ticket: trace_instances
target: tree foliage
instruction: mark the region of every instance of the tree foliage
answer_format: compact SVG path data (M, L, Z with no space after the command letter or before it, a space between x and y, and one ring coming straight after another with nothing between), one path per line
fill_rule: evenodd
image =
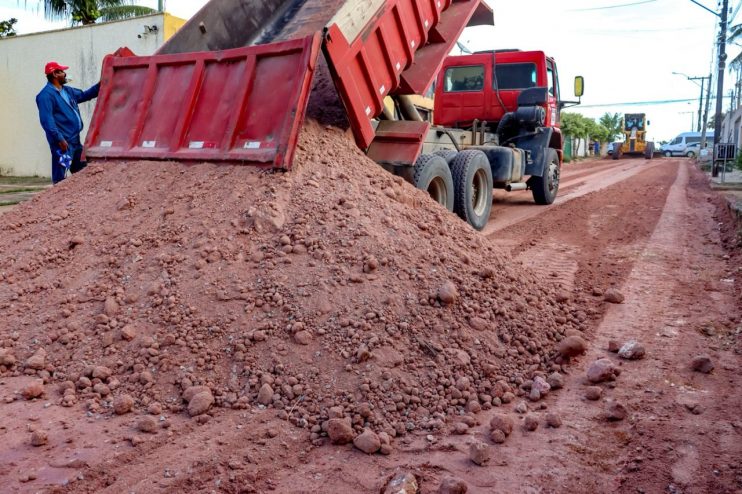
M561 115L561 128L564 134L573 138L583 138L589 140L596 140L600 142L609 142L610 132L605 126L597 122L593 119L587 118L580 114L564 112Z
M80 24L84 25L93 24L98 20L105 21L120 20L158 12L154 9L136 5L134 0L42 0L38 2L43 4L44 17L50 20L69 20L72 25Z
M622 117L621 113L610 113L606 112L603 116L600 117L599 122L607 131L606 142L614 142L617 138L623 132Z
M17 18L12 18L5 21L0 21L0 38L13 36L17 35L15 31L14 26L17 22Z

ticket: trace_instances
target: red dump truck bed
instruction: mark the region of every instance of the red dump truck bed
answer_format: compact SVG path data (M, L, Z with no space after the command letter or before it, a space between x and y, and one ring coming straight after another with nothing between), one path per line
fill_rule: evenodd
M466 25L492 23L492 12L479 0L298 0L278 2L265 0L212 0L152 57L108 57L104 62L101 91L86 143L88 159L164 159L237 162L289 170L321 45L359 146L366 151L375 146L374 155L384 154L384 148L398 150L414 161L421 148L427 122L401 122L398 129L387 127L378 142L371 120L382 112L384 97L390 94L421 94L430 86L444 59Z

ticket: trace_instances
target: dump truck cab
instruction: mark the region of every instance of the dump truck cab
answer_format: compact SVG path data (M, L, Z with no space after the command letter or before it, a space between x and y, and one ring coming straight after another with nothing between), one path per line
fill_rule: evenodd
M547 88L548 101L542 106L545 111L544 127L558 127L560 106L559 93L559 82L555 62L541 51L496 50L469 55L451 56L446 59L438 76L435 94L435 124L444 126L470 128L475 120L487 122L494 129L507 113L516 111L518 98L524 90L540 87Z

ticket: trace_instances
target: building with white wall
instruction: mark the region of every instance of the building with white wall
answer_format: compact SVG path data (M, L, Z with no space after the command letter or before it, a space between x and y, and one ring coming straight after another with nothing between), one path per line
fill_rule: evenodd
M67 71L70 86L85 89L99 81L104 56L123 46L128 46L136 55L152 55L185 21L165 13L158 13L126 20L4 38L0 39L0 117L0 175L51 177L50 152L38 116L35 97L47 82L43 66L53 60L70 67ZM95 105L95 100L80 105L81 113L85 127L81 136L84 140Z

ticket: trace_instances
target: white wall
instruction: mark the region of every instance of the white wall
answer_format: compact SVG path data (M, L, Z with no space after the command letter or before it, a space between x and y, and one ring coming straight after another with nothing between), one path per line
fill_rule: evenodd
M156 14L128 20L33 34L0 39L0 146L0 174L5 175L51 177L50 152L42 129L39 122L35 97L47 82L44 73L44 66L50 60L70 67L66 72L71 80L70 86L86 89L99 81L103 57L120 47L127 46L137 55L151 55L163 42L165 14ZM95 100L80 105L85 128L81 136L84 140L94 108ZM157 27L157 32L145 34L144 25Z

